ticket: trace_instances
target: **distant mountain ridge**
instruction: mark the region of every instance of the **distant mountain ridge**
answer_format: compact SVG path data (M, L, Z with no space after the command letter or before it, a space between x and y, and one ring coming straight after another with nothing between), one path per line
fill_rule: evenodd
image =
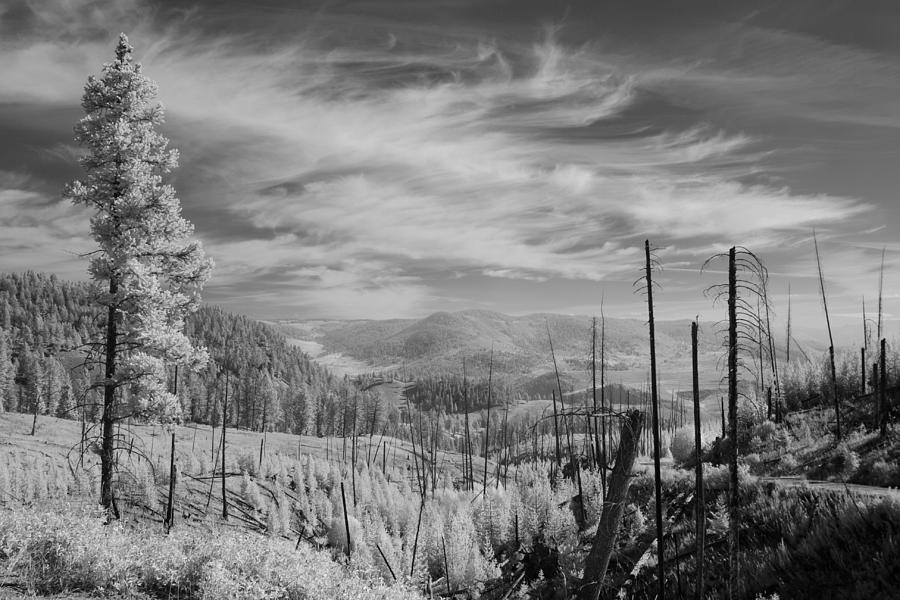
M553 370L548 334L549 330L560 371L573 386L587 384L590 372L592 318L587 316L541 313L518 316L483 310L465 310L456 312L437 312L420 319L293 322L278 322L288 336L317 341L326 353L339 353L369 363L373 370L388 368L412 374L461 373L464 358L471 376L486 376L490 354L493 347L495 375L508 378L541 379ZM649 339L647 323L636 319L605 318L605 355L608 381L638 386L648 379L649 361ZM683 378L688 384L690 373L690 320L656 322L656 344L661 380ZM700 325L699 351L706 381L718 381L717 358L723 355L723 335L712 325ZM597 318L597 359L599 365L601 321Z

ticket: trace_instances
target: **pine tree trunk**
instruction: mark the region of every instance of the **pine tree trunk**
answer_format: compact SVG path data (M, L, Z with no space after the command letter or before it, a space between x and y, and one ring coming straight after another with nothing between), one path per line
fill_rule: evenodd
M584 583L578 596L583 600L595 600L599 598L608 564L615 545L616 535L624 509L625 501L630 483L630 474L636 456L645 414L640 411L634 410L629 412L622 424L620 439L615 465L609 483L609 492L603 503L603 510L591 550L585 562Z
M117 315L116 308L111 305L108 309L107 332L105 346L106 355L105 360L103 413L101 419L101 505L110 512L113 508L113 477L115 454L114 426L115 422L115 397L116 385L115 381L117 361ZM115 277L110 278L109 295L114 298L118 291L118 283Z
M32 426L30 434L31 436L35 436L36 432L36 425L39 409L39 402L37 398L35 400L33 415L33 419Z

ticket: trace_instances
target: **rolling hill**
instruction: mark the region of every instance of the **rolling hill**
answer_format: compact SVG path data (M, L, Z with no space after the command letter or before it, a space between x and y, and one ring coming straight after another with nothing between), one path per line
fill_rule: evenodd
M320 348L320 356L343 356L364 364L368 371L388 370L410 375L461 374L465 358L469 375L486 378L492 347L494 355L494 373L520 390L554 372L547 332L549 327L559 368L570 387L586 386L591 378L591 317L554 314L509 315L481 310L467 310L457 312L438 312L421 319L334 321L282 321L278 323L287 337L298 344L317 344ZM649 368L649 341L646 323L635 319L606 318L605 324L607 381L637 387L646 384ZM656 343L661 385L672 390L686 387L690 380L690 320L658 322ZM714 325L701 325L699 349L702 387L716 388L722 374L718 365L724 339ZM598 361L600 330L598 321Z

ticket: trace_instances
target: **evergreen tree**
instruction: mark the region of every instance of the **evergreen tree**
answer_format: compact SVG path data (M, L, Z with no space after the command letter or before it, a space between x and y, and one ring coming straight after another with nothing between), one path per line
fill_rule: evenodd
M11 360L8 333L4 330L0 329L0 412L12 409L12 395L14 392L14 384L15 370Z
M32 414L43 414L46 409L45 397L43 391L45 377L39 357L31 351L26 349L20 354L17 378L21 383L18 392L18 410Z
M107 290L94 299L106 315L105 338L99 345L104 357L101 462L101 504L110 509L113 501L112 481L115 445L114 424L128 412L161 419L177 418L177 401L166 387L165 364L181 364L189 368L200 368L207 360L206 350L194 348L184 332L184 318L198 307L200 290L212 270L199 242L192 241L193 226L180 215L180 205L171 186L163 183L163 177L177 165L177 152L168 148L168 140L154 129L163 121L163 107L155 101L157 85L143 74L140 65L133 62L132 49L123 33L115 50L115 61L104 65L101 78L89 77L81 103L86 115L75 127L75 139L88 150L81 162L87 177L71 184L66 191L74 203L96 209L91 221L92 235L99 245L88 271ZM122 410L126 399L133 405Z
M11 309L9 303L5 294L0 302L0 327L7 331L10 331L12 326L11 317Z
M74 419L80 414L77 409L75 395L71 379L67 370L63 368L60 372L59 397L56 412L56 416L61 418Z

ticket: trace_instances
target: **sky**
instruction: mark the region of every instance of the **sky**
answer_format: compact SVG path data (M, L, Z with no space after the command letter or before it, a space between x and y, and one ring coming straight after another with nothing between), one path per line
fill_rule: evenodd
M597 314L645 318L647 303L632 283L641 276L644 240L649 238L659 264L654 297L658 317L721 320L726 308L704 291L725 280L724 261L704 261L736 244L752 250L767 266L774 321L785 322L789 286L794 327L824 333L824 313L817 280L813 233L817 235L833 327L848 344L860 343L863 306L875 318L882 250L885 256L884 311L888 332L900 313L900 201L900 5L891 0L693 1L394 0L149 2L138 0L4 0L0 13L0 271L43 270L70 279L86 279L90 213L62 198L63 185L81 175L73 133L85 81L111 59L119 32L127 33L146 75L158 82L167 122L160 128L180 154L180 166L171 176L186 215L217 265L203 300L257 317L277 319L421 317L438 310L486 309L515 314L546 312Z

